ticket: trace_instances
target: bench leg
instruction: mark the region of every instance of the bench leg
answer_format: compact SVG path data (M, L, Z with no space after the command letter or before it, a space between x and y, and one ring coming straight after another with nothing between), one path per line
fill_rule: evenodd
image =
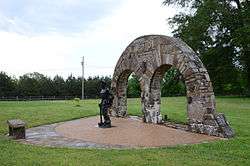
M13 129L13 135L14 139L25 139L25 127L21 127Z
M9 136L13 136L13 128L9 126Z

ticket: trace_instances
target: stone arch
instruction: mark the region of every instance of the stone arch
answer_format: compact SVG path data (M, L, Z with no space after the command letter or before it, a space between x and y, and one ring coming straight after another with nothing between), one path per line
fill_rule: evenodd
M165 64L158 67L153 74L151 80L150 79L149 96L149 101L146 105L147 108L149 108L146 114L144 114L148 116L145 116L145 122L149 122L160 123L161 119L161 117L156 117L155 119L151 118L155 116L152 114L160 115L161 94L161 90L160 85L161 87L161 81L166 71L171 68L171 65ZM151 111L154 110L156 111ZM149 116L151 117L146 117Z
M117 90L115 92L115 97L113 102L116 104L116 110L115 115L118 115L122 117L127 116L127 95L128 79L131 74L133 71L129 69L125 69L127 70L122 71L119 76L116 82L116 84L115 86ZM114 87L113 85L112 88Z
M160 82L159 82L166 70L172 66L178 69L183 76L187 91L187 107L189 130L206 134L227 137L231 137L233 133L226 120L224 115L216 113L215 104L215 98L211 82L207 71L203 64L197 55L187 44L180 40L175 38L159 35L149 35L147 36L143 36L136 39L128 46L122 54L117 63L114 73L111 87L114 94L114 100L112 108L112 114L116 116L123 117L126 115L127 109L125 98L126 98L126 93L124 89L127 85L127 78L132 71L137 75L140 81L141 89L142 110L144 117L144 122L155 123L161 123L162 121L160 110Z

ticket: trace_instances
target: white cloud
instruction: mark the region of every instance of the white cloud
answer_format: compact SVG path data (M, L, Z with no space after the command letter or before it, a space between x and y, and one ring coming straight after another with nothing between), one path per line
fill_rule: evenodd
M28 37L20 34L7 32L0 32L0 40L1 50L0 59L1 63L0 70L6 71L12 74L19 75L29 72L35 71L48 74L53 75L57 74L58 70L62 70L61 74L68 67L67 63L67 58L71 56L72 52L74 52L75 46L78 43L74 43L74 39L58 35Z
M24 22L18 18L17 17L11 18L9 18L5 16L0 13L0 29L4 29L2 30L9 32L13 32L26 35L30 35L33 32L31 27L28 23Z
M119 7L112 11L110 11L110 15L100 19L88 26L88 28L83 31L78 33L72 32L72 34L53 33L34 36L25 36L24 34L20 34L9 32L0 32L0 66L0 71L2 70L14 75L21 75L27 72L37 71L52 76L58 74L66 77L71 73L77 76L81 76L81 67L80 63L82 55L86 57L85 70L86 76L103 75L112 75L116 62L123 51L130 42L141 35L154 34L158 34L171 35L166 19L172 16L175 14L175 10L165 6L161 6L162 0L123 0L123 2ZM85 20L79 20L80 22Z
M149 1L139 0L136 1L132 0L127 0L123 2L120 8L118 8L112 12L112 15L101 19L94 23L90 27L84 34L85 41L87 41L86 45L83 45L82 49L83 53L89 61L90 64L97 64L94 66L100 66L100 71L102 71L102 66L109 66L109 71L106 67L106 72L92 73L94 74L98 74L102 73L112 75L116 62L123 51L130 42L139 36L151 34L156 34L171 35L169 27L167 24L167 18L173 16L175 13L175 9L164 6L161 6L162 1L160 0Z

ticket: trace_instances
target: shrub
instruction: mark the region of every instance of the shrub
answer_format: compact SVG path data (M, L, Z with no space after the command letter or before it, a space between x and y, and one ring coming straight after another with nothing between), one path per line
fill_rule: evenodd
M75 106L79 107L80 105L80 98L74 98L74 100Z

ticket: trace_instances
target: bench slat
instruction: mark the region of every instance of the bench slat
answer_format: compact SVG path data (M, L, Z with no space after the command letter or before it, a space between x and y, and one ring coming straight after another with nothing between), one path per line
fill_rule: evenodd
M7 120L7 122L9 126L14 128L23 127L25 126L25 122L19 119L13 119L11 120Z

